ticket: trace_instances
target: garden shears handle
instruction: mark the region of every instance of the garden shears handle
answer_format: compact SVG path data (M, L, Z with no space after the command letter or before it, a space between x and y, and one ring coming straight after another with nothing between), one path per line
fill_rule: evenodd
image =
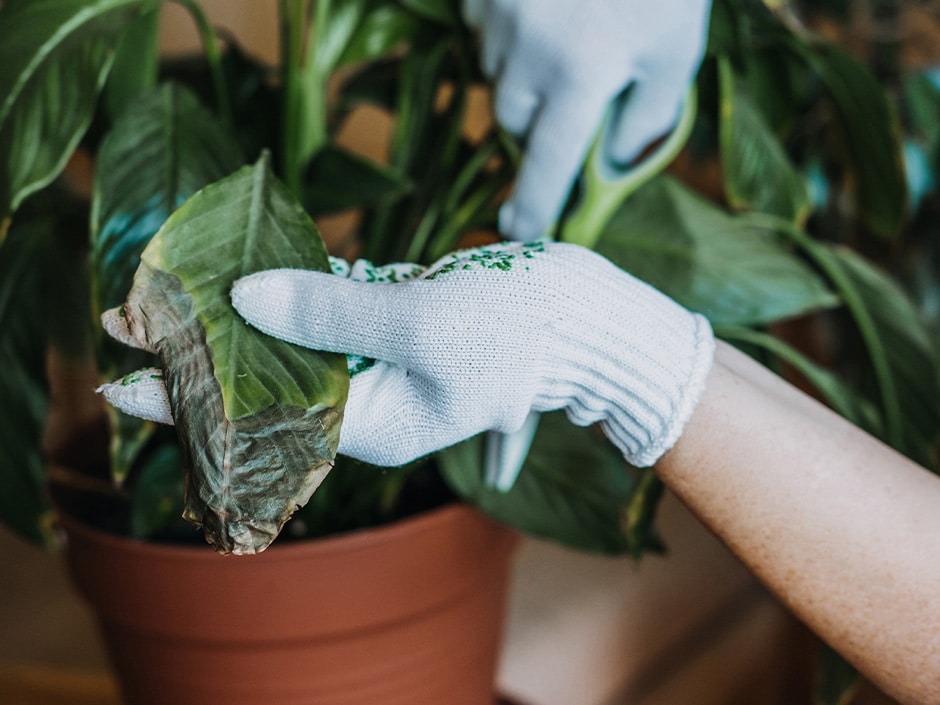
M637 163L622 168L610 163L605 154L605 141L611 117L610 109L585 159L579 179L579 191L577 200L556 229L559 240L594 249L606 224L623 201L672 161L685 144L691 132L697 108L697 94L694 84L687 93L682 112L672 132L654 148L650 154ZM519 430L511 433L489 432L486 439L484 480L487 487L506 492L513 487L527 456L537 429L540 416L539 412L530 412Z

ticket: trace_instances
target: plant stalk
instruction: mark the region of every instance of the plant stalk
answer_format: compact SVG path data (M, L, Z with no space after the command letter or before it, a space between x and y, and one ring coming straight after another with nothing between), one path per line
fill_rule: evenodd
M298 198L301 194L304 173L312 157L328 141L327 122L327 89L330 67L320 65L318 49L329 27L331 0L318 0L314 5L311 17L309 0L280 0L280 11L284 97L282 176L289 189Z
M759 228L771 230L787 236L813 260L827 276L840 295L856 324L862 337L872 365L884 415L885 441L900 452L904 453L903 415L896 385L890 367L885 349L879 337L875 323L861 298L840 264L824 248L801 229L789 221L778 216L757 213L744 216L748 222Z
M196 0L173 0L180 5L186 8L195 21L204 49L209 66L219 112L225 126L231 130L234 126L234 118L229 94L221 62L221 54L217 38L207 17L203 10Z

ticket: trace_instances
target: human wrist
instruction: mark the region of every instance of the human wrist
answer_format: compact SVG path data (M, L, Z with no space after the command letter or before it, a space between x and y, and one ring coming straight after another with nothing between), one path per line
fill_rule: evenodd
M589 320L575 319L569 327L561 325L549 352L548 369L554 370L552 378L545 379L535 403L536 409L564 408L574 423L581 425L599 423L607 436L624 454L629 463L642 467L653 465L677 441L701 397L715 354L715 339L706 317L689 311L651 287L608 263L603 267L592 266L590 281L582 285L594 289L589 295L592 305L576 307Z

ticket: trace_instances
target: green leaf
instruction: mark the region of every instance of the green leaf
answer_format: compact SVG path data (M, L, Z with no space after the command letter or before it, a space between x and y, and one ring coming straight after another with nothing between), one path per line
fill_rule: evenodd
M245 156L252 160L265 148L272 148L280 144L279 119L282 106L281 86L272 85L275 71L246 53L233 38L227 38L225 52L221 58L221 70L225 80L225 94L229 96L234 123L231 127ZM160 65L160 75L163 80L184 85L194 93L202 105L217 115L225 108L219 104L220 92L217 87L215 75L209 63L201 55L164 58Z
M884 238L891 238L899 232L906 214L907 200L906 179L903 165L899 125L884 88L867 68L841 49L825 44L809 48L797 43L793 46L803 56L822 82L834 107L835 134L842 143L843 155L853 173L855 209L860 219L876 234Z
M304 206L313 216L396 201L411 189L411 185L405 175L393 168L381 165L336 146L329 145L318 152L311 161L305 177L304 194Z
M173 84L166 84L140 96L117 121L99 149L94 185L91 223L92 273L96 318L103 311L123 303L144 248L173 210L199 189L233 171L241 162L238 146L213 115L203 108L188 90ZM111 471L117 481L123 481L154 428L153 424L115 412L112 421ZM113 379L139 368L154 366L154 360L145 353L105 338L101 342L98 358L99 368L104 379Z
M777 25L775 34L780 39L768 42L766 46L753 46L743 66L735 65L736 77L745 82L747 94L753 106L758 109L763 119L776 135L790 135L801 118L805 116L806 97L812 94L810 83L811 73L801 59L789 49L789 35L780 36L784 30L782 25Z
M440 453L439 462L445 479L454 491L484 512L524 532L583 550L619 555L628 549L627 538L622 531L621 516L634 488L633 476L621 453L596 429L577 427L570 423L562 411L542 415L532 447L514 487L505 493L485 485L483 474L483 459L485 455L485 436L478 436Z
M163 444L154 450L153 454L146 459L136 480L131 497L130 516L130 533L132 537L140 539L152 539L159 535L164 534L184 523L181 518L184 505L183 478L183 458L179 448L173 444Z
M253 553L265 549L298 506L303 505L332 466L348 385L345 356L313 351L275 339L247 325L233 310L228 296L234 280L255 272L280 267L329 270L328 256L314 224L271 171L267 154L259 161L199 191L174 212L145 249L124 309L131 334L159 354L187 468L186 519L203 527L206 538L221 552Z
M926 467L937 468L936 448L940 437L940 373L940 351L921 313L900 286L886 274L854 252L843 248L831 248L831 256L839 262L850 284L870 318L874 328L873 338L877 341L897 395L899 414L900 439L885 439L899 450Z
M741 26L741 17L744 13L739 3L728 0L713 0L711 8L708 29L707 55L711 57L729 56L736 61L743 51L744 38Z
M760 112L747 95L742 82L736 78L728 60L719 60L720 94L720 146L726 196L730 205L737 210L751 210L774 214L799 223L804 221L809 214L811 205L807 185L790 160L783 147Z
M403 60L399 56L366 63L351 72L340 85L334 112L339 115L338 122L356 107L363 104L374 105L389 111L394 109Z
M814 692L814 705L849 705L855 697L861 685L861 679L856 669L830 647L824 644L818 660L816 682Z
M789 222L770 216L756 216L753 221L785 233L807 253L830 280L846 306L865 348L883 420L882 440L926 467L938 467L936 445L940 428L940 411L935 402L940 392L940 353L937 342L932 336L929 323L918 308L896 282L872 264L850 250L817 242Z
M95 176L91 227L93 272L97 313L122 304L144 248L170 214L196 191L230 173L243 162L237 144L219 125L216 117L202 107L190 92L178 85L166 84L141 96L119 119L100 146Z
M646 468L639 471L639 478L626 506L622 513L622 529L630 555L638 561L646 551L662 552L665 546L654 530L654 522L657 509L665 487L653 468Z
M361 19L345 45L335 64L336 68L377 59L384 56L394 48L412 37L418 26L417 22L411 14L389 3L388 2L363 2L363 13ZM354 4L347 1L343 6Z
M616 264L659 289L686 307L704 314L716 325L754 325L796 316L836 305L839 301L828 289L820 277L792 252L774 232L749 225L741 218L730 215L696 195L672 178L664 176L653 180L630 198L609 222L596 249Z
M456 25L459 15L459 11L455 3L450 0L398 0L400 4L417 15L427 19L451 26Z
M923 145L926 152L933 155L940 149L940 122L936 119L940 111L940 89L926 72L912 72L904 77L902 98L907 118L905 122L906 131Z
M51 544L48 518L51 508L45 492L45 477L41 443L49 401L44 367L46 343L45 254L53 243L54 220L47 219L15 224L0 246L0 369L0 415L3 419L0 429L0 521L32 541Z
M91 120L98 96L104 85L123 29L142 12L156 6L156 0L9 0L0 11L0 116L0 220L12 213L27 196L42 188L59 174Z
M104 99L108 114L112 121L116 120L121 114L141 93L151 89L157 85L159 64L158 43L160 14L158 8L147 12L131 23L123 33L117 48L114 64L110 73L104 94Z

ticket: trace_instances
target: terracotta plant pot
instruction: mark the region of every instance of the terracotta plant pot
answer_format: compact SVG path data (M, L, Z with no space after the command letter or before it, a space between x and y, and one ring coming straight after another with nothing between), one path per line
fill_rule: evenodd
M513 532L458 504L388 526L329 539L274 546L258 556L222 557L207 549L156 545L115 537L62 518L68 538L67 561L74 583L96 612L129 705L293 705L492 705L511 552L517 541Z

